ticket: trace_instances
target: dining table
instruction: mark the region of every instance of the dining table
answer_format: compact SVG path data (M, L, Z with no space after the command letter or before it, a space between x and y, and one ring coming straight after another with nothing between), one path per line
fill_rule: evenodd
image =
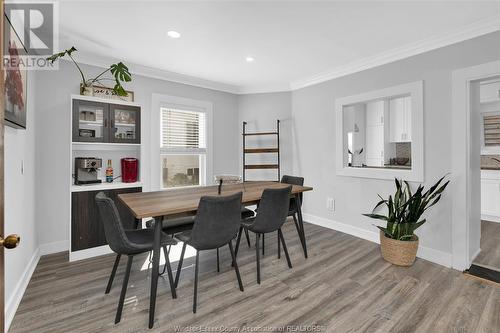
M196 214L200 199L205 196L224 196L242 192L242 206L249 206L258 204L265 189L277 189L292 186L291 197L295 197L297 209L298 231L305 258L307 258L307 246L301 208L302 193L313 190L313 187L294 185L269 181L249 181L244 183L228 184L221 186L199 186L148 192L125 193L118 195L119 200L129 209L137 221L146 218L154 218L154 244L152 260L149 318L149 328L153 327L154 321L159 270L162 226L163 220ZM175 288L171 296L176 297Z

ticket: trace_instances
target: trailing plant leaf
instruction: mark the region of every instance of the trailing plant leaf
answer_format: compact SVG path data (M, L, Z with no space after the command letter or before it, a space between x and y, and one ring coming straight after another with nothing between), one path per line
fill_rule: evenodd
M109 72L113 75L114 79L112 79L115 83L113 90L118 96L127 96L127 91L122 87L122 82L131 82L131 75L129 71L127 66L121 62L111 65L102 72L95 77L87 80L84 75L83 72L77 62L72 58L72 53L78 50L74 46L62 52L58 52L47 58L52 63L58 59L63 57L67 55L73 62L77 68L81 75L82 80L80 85L82 90L86 87L91 87L95 83L104 80L103 75Z
M446 176L440 179L426 191L422 185L419 185L413 193L409 182L395 179L395 185L396 189L394 196L390 195L387 200L378 195L381 200L375 206L372 213L363 215L377 220L386 221L386 227L376 226L389 238L405 241L411 240L416 229L426 223L426 219L421 219L422 215L425 211L438 203L441 199L442 195L450 181L443 182ZM383 206L387 207L387 215L378 214L375 212Z
M77 50L73 45L71 48L66 50L62 52L56 53L45 59L51 61L51 63L53 63L59 58L61 58L65 56L66 55L71 56L72 53Z

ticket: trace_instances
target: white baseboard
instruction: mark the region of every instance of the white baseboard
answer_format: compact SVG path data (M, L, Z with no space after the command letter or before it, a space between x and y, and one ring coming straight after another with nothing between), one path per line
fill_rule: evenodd
M113 253L113 252L108 245L102 245L104 246L100 246L78 251L70 251L69 254L69 261L71 262L90 258L102 255Z
M24 271L21 277L15 287L11 297L6 301L5 308L5 332L8 332L10 326L20 303L22 299L28 285L41 256L39 247L34 253Z
M482 214L481 216L481 220L485 221L494 222L500 223L500 217L491 215Z
M69 249L69 241L65 240L66 241L61 241L43 244L41 244L39 248L40 250L40 256L45 255L62 252L70 250Z
M321 226L338 231L360 238L380 244L379 233L375 231L372 231L336 221L320 217L310 214L304 213L303 215L304 221ZM430 248L421 246L418 247L417 257L424 259L443 266L451 268L452 264L452 254Z
M469 262L470 262L471 265L473 262L479 254L481 252L481 248L477 249L476 251L471 257Z

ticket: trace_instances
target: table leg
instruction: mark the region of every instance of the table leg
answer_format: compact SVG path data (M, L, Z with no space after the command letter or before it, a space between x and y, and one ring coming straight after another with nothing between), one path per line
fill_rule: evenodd
M153 261L151 277L150 299L149 320L149 326L150 330L153 327L154 323L155 307L156 303L157 285L159 273L160 251L160 245L162 228L162 221L161 217L155 218L154 231Z
M300 194L296 194L295 199L296 199L297 209L297 213L298 221L300 228L300 232L302 240L303 249L305 258L308 258L306 241L304 227L302 215L301 206L301 201Z

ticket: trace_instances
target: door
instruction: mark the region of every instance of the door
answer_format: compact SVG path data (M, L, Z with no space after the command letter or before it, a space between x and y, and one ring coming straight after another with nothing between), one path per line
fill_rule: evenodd
M0 333L4 332L5 323L4 284L4 248L15 248L19 242L19 237L16 235L10 235L3 239L4 231L4 110L4 74L3 61L0 61ZM3 0L0 0L0 36L4 36L3 26L4 28L4 4ZM3 41L0 45L0 54L3 55Z
M101 191L84 191L80 192L73 192L71 199L71 251L77 251L91 248L107 244L104 232L104 228L98 215L98 211L95 199L96 194ZM125 229L135 229L135 219L128 208L118 199L118 194L139 192L143 191L141 187L129 188L103 191L104 193L114 201L117 207L119 215Z
M110 127L110 133L109 142L118 143L140 143L140 129L141 125L140 120L140 107L111 104L109 107L110 119L111 122Z
M0 237L4 232L4 108L5 104L4 97L5 96L4 89L4 76L3 61L0 61ZM5 306L4 301L5 297L4 292L4 251L3 247L0 247L0 333L4 333L5 321L4 315L5 313ZM4 37L4 5L3 0L0 0L0 36ZM0 53L3 57L4 52L3 49L3 37L0 46Z
M108 142L109 130L109 108L107 104L96 102L81 100L73 100L73 142Z

